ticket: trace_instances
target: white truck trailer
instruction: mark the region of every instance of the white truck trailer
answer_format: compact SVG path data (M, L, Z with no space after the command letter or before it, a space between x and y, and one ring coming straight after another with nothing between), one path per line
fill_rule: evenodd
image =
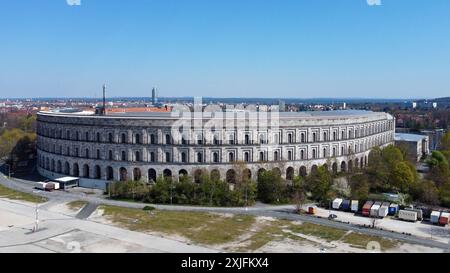
M398 214L399 219L406 221L416 222L417 220L417 213L416 211L406 210L400 210Z

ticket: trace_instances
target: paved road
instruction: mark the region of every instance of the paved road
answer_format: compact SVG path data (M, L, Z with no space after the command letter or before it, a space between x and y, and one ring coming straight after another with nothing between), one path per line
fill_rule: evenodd
M258 216L267 216L282 219L294 220L317 224L340 229L350 230L369 235L373 235L392 239L404 241L408 243L416 244L443 249L450 252L450 245L430 239L384 230L366 228L359 226L330 220L323 218L319 218L307 215L293 214L294 205L275 206L263 205L245 208L240 207L236 208L202 207L166 205L151 205L158 209L165 210L190 211L217 212L248 214ZM51 192L39 192L33 189L34 182L19 180L12 181L0 174L0 184L19 191L26 192L47 197L53 202L69 202L75 200L81 200L98 205L102 204L133 208L142 208L148 204L111 200L96 196L91 196L80 193L71 193L59 191Z

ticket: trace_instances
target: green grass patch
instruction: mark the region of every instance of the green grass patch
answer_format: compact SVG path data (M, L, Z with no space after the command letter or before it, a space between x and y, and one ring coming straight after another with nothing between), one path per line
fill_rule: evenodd
M399 242L394 240L384 238L375 236L367 235L359 233L352 232L345 236L342 240L343 242L347 243L353 247L358 248L366 249L369 242L374 241L379 243L381 247L381 251L385 251L396 247L399 245Z
M292 232L297 233L299 233L316 237L323 239L329 242L338 240L344 236L346 232L345 230L328 227L309 223L304 223L300 225L295 225L291 224L289 228Z
M66 204L69 208L70 209L74 211L77 211L84 207L87 203L86 201L76 200L78 201L73 201Z
M104 210L104 216L116 223L128 229L136 231L155 231L170 234L175 234L180 235L196 243L211 245L221 244L231 242L237 239L240 235L248 230L255 221L255 217L243 215L225 216L217 214L197 212L177 211L164 211L160 210L146 211L136 209L111 206L102 206L99 208Z
M44 197L33 195L34 194L25 193L17 191L7 188L2 185L0 185L0 198L6 198L12 200L18 200L30 202L35 203L44 203L48 201L48 199Z

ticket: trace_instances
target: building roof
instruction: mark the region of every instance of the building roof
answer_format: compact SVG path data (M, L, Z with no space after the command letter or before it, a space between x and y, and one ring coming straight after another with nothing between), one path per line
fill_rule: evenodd
M395 141L399 141L416 142L421 141L427 137L426 135L412 134L400 133L396 133L395 136Z

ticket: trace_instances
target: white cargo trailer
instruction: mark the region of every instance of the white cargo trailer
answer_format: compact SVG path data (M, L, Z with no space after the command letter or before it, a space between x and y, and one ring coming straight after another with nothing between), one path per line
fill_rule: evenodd
M359 207L359 201L357 200L352 200L351 203L351 211L353 212L357 212Z
M42 182L38 182L37 181L36 186L35 188L40 190L44 190L45 191L47 184L48 183Z
M380 205L373 205L371 208L370 212L370 216L373 217L378 217L378 213L380 208Z
M432 211L431 215L430 216L430 222L434 224L438 224L439 223L440 215L441 217L441 212L437 211Z
M399 219L403 220L408 221L416 222L417 220L417 213L416 211L404 210L400 210L398 214Z
M378 212L378 216L383 218L387 216L389 212L389 205L383 205L379 208Z
M337 210L341 208L340 207L343 201L344 200L340 198L336 198L333 202L332 204L332 208Z

